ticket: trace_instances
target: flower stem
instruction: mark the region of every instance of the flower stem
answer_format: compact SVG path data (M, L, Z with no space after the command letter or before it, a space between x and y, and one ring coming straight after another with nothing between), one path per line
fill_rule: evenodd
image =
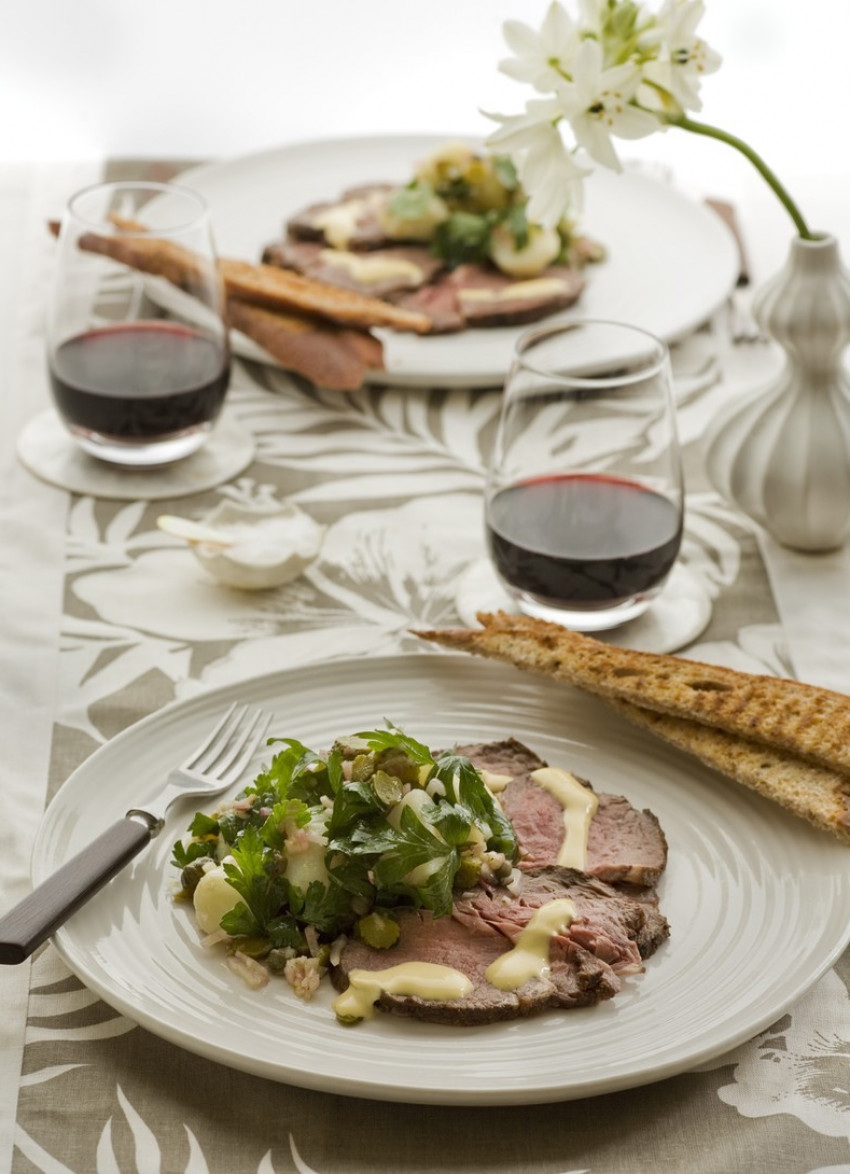
M670 120L670 124L685 130L721 141L733 147L746 157L756 168L770 186L790 215L802 239L813 240L814 236L792 198L774 173L760 156L741 139L725 131L707 124L696 121L684 115Z

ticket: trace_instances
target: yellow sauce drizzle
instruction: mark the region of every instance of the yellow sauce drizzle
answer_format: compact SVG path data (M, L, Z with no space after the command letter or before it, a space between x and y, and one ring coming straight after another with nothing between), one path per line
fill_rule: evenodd
M337 248L342 249L347 246L356 228L358 220L365 210L367 205L365 200L355 198L330 207L317 214L314 219L316 226L323 230L326 240Z
M508 991L517 989L533 978L545 978L550 970L549 953L551 940L554 936L564 933L576 915L575 905L568 898L560 898L546 903L536 910L511 949L494 960L485 971L485 978L498 989Z
M480 773L488 790L494 795L500 793L509 785L514 776L495 773L482 769Z
M531 778L555 797L563 808L564 837L557 859L557 865L583 870L586 864L588 834L590 825L598 806L598 798L590 788L583 785L572 773L556 768L545 767L531 772Z
M349 987L334 1000L332 1005L337 1017L346 1020L371 1018L374 1014L374 1005L383 993L398 995L409 995L440 1001L462 998L471 993L473 986L472 981L463 973L450 967L428 962L406 962L386 969L373 971L357 969L350 972Z
M513 283L500 290L485 288L458 289L457 295L461 302L495 302L561 294L565 288L565 284L561 279L552 277L542 277Z
M413 262L404 258L379 256L361 256L339 249L324 249L320 255L322 260L327 263L344 269L354 278L366 284L376 284L385 280L402 279L414 284L422 282L423 270Z
M355 232L360 218L371 210L380 208L384 198L382 192L372 192L362 197L353 197L331 206L318 213L314 218L315 225L323 231L327 242L337 249L345 249Z

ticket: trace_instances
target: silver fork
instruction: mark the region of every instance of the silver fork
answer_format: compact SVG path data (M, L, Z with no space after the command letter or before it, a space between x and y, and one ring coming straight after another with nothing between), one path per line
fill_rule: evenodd
M233 704L205 739L181 765L171 771L152 811L133 808L82 851L66 863L0 919L0 964L16 964L23 961L76 911L120 871L162 830L168 808L177 800L190 797L212 797L221 793L238 780L266 735L272 715Z

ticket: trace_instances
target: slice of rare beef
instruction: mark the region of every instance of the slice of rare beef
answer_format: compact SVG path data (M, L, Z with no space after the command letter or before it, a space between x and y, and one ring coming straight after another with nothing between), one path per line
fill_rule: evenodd
M382 214L389 193L395 189L393 184L375 183L346 190L338 200L315 203L294 214L286 221L284 235L298 240L323 242L332 246L367 250L400 243L388 237L384 224Z
M515 738L498 742L460 747L458 753L465 755L478 767L497 775L510 775L512 780L499 795L500 803L514 826L522 850L521 868L537 868L556 863L563 839L563 810L555 797L532 780L531 772L547 764ZM655 885L663 874L667 858L666 838L655 815L648 810L638 811L624 797L598 793L599 806L588 833L586 872L607 882L646 887Z
M585 280L579 272L566 266L550 266L534 277L517 279L500 272L492 266L470 263L457 266L448 279L453 286L461 313L468 327L486 327L516 325L531 323L573 304L584 290Z
M536 910L552 900L567 896L573 903L577 912L566 936L604 962L618 975L638 973L642 968L642 960L650 956L669 935L669 924L657 909L634 899L624 891L578 870L550 866L524 872L518 893L508 896L503 888L482 885L458 897L452 915L471 928L482 921L514 941Z
M424 246L400 245L363 252L330 248L322 242L288 239L264 249L262 262L298 272L308 277L374 297L386 298L395 293L414 290L431 281L444 264Z
M402 308L415 312L425 314L431 322L430 335L452 333L465 329L466 323L460 309L455 288L448 274L439 274L435 280L414 291L392 294L387 299Z
M554 868L523 875L521 894L513 896L503 889L477 889L459 896L452 916L438 919L427 911L403 910L397 914L401 932L398 942L388 950L376 950L357 940L348 941L332 974L334 985L344 991L353 969L379 970L407 962L430 962L452 967L467 975L473 983L472 993L461 999L440 1001L411 996L383 994L378 1001L379 1008L434 1022L461 1025L480 1024L527 1016L549 1009L592 1005L614 996L622 987L622 976L641 970L641 940L649 953L666 937L666 922L653 910L648 910L619 891L576 871ZM549 901L569 897L576 906L577 917L564 935L554 937L550 944L548 971L541 978L532 978L515 991L501 991L484 977L489 965L508 950L537 908ZM649 933L649 923L655 918L654 932Z

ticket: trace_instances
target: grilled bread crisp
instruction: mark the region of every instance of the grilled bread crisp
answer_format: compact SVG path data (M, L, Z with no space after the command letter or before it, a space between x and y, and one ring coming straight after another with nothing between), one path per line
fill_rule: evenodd
M850 776L815 764L791 754L688 720L654 712L632 704L608 699L608 703L632 722L698 759L703 763L781 805L789 811L850 844Z
M424 314L394 306L378 298L348 290L272 266L222 258L217 266L228 296L273 310L313 315L320 319L363 329L382 327L421 334L430 331L430 321ZM80 248L106 256L143 272L162 277L189 292L210 281L212 275L205 271L203 260L190 250L172 242L145 238L145 226L134 220L113 216L116 226L129 235L106 236L92 232L83 234L78 241ZM59 223L53 220L48 226L53 235L58 235Z
M242 261L222 259L220 265L228 295L272 309L292 310L314 314L341 324L364 327L385 327L399 331L425 333L430 330L430 321L424 314L400 308L376 298L264 264L257 265Z
M791 680L754 675L672 656L623 650L552 624L522 616L481 613L483 628L416 632L419 637L453 648L496 659L579 687L602 697L629 719L845 841L850 839L850 698Z
M755 675L669 655L633 651L613 646L555 625L527 617L498 613L479 615L484 629L417 634L436 642L504 660L557 679L567 681L606 698L630 702L647 709L699 722L809 759L834 770L850 772L850 697L788 679Z
M366 370L380 370L383 365L382 347L379 341L366 333L327 322L322 322L294 313L286 314L229 298L227 304L229 324L260 345L287 370L301 375L325 388L340 391L352 391L361 388Z

